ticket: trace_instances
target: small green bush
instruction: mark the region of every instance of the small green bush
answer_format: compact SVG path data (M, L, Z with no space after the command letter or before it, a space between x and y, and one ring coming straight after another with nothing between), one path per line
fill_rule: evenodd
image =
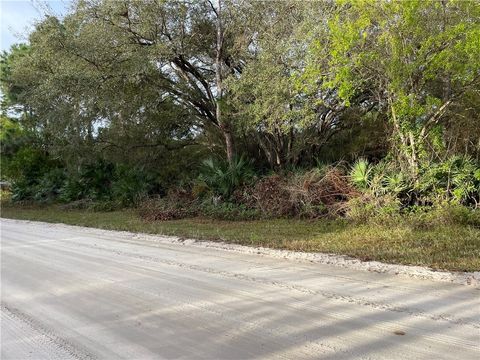
M234 160L232 164L230 164L223 160L216 160L211 158L203 161L200 171L199 180L203 181L207 186L215 195L220 196L227 201L235 190L243 185L247 184L255 175L250 162L248 161L242 156Z
M352 166L350 172L350 177L353 184L359 189L364 191L370 188L372 180L373 174L373 169L369 162L365 159L358 159Z
M146 197L152 188L154 183L154 180L152 175L140 169L125 167L127 166L117 166L115 173L115 179L112 183L111 187L112 195L111 193L112 199L114 199L123 206L129 206L138 203L141 199Z
M39 182L34 189L33 199L37 202L54 202L60 193L61 188L65 180L65 174L64 170L60 168L56 168L51 170L43 175Z
M442 162L424 164L421 169L416 189L422 198L430 202L437 200L451 201L456 204L471 205L478 206L480 199L480 164L475 163L472 159L466 156L453 156Z

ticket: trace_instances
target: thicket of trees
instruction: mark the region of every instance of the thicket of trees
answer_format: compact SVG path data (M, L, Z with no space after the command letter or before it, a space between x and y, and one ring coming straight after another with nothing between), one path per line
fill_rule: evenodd
M82 199L115 200L124 205L133 204L140 194L165 194L181 187L193 197L258 209L261 193L274 187L293 203L292 197L303 204L302 211L280 211L278 215L301 213L307 206L321 207L315 214L324 212L324 206L333 202L322 196L312 200L322 187L335 188L343 202L357 192L369 195L369 199L390 196L402 207L435 202L436 198L477 207L480 191L480 4L475 1L324 1L320 2L227 0L184 1L154 0L133 1L77 0L73 11L63 19L47 15L30 35L29 43L17 45L1 56L2 119L2 177L13 181L16 199L57 200L70 201ZM293 178L300 176L298 189L304 191L301 199L291 191ZM342 190L332 186L347 178ZM319 186L305 190L307 180Z

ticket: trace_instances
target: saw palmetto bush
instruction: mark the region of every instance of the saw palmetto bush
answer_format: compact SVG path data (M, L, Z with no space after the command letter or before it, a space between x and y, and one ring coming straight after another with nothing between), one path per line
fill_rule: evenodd
M383 211L388 208L394 208L408 212L411 207L418 206L437 207L444 203L448 203L478 208L480 204L480 165L468 156L452 156L443 161L426 161L421 164L418 174L415 179L392 162L382 161L374 165L361 158L351 166L350 179L357 189L361 191L363 199L361 203L357 202L353 205L357 208L365 204L365 214L369 208Z
M371 164L366 159L360 158L353 164L351 168L350 173L351 182L360 190L364 191L369 189L371 185L373 176L373 168Z
M371 164L365 159L359 159L351 166L349 179L355 188L361 192L361 196L352 199L348 204L348 208L346 212L347 217L356 221L365 222L373 218L397 214L411 202L413 183L412 179L407 175L394 163L387 161L382 161L376 164Z
M452 156L444 161L436 163L427 163L422 167L416 189L423 199L433 200L450 201L456 204L470 205L476 208L480 206L480 164L475 162L473 159L467 156Z
M224 200L228 200L236 189L246 184L254 178L255 174L250 161L249 161L244 157L242 156L235 159L231 164L226 161L210 158L203 161L200 170L199 180L205 183L207 186L215 196L219 196Z
M350 173L350 180L357 189L365 193L368 193L373 196L382 196L387 194L395 196L400 196L411 189L413 185L412 179L399 167L397 167L394 163L386 161L379 162L378 164L371 164L365 159L359 159L351 166Z
M141 169L124 166L117 166L115 170L115 179L112 183L112 198L119 202L123 206L127 206L138 203L143 198L147 196L155 184L155 178L152 174Z

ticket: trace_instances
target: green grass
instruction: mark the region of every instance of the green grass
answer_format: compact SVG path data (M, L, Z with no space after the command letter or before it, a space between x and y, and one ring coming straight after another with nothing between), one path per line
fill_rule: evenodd
M405 221L386 225L358 225L344 221L308 220L296 220L292 219L247 221L221 221L197 218L159 222L145 222L132 210L125 210L109 212L96 212L77 210L66 211L56 206L42 207L24 207L9 205L3 205L1 216L5 218L25 219L85 226L106 229L169 235L189 238L217 240L246 245L261 246L310 252L314 251L348 255L365 260L375 260L391 263L428 266L432 268L456 271L480 271L480 229L471 226L459 225L441 225L436 227L423 229L412 225Z

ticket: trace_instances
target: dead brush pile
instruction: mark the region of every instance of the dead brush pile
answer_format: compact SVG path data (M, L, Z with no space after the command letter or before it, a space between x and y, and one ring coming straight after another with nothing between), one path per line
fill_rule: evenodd
M195 198L190 190L175 188L170 190L166 196L162 198L158 197L145 200L138 208L139 215L144 219L148 221L162 221L178 219L197 215L197 208L195 205Z
M347 209L348 201L360 195L350 183L342 168L337 166L311 170L303 173L291 173L283 176L273 175L265 177L256 183L252 188L243 191L242 203L260 210L265 217L294 217L315 218L325 216L332 217L343 216Z
M245 198L247 199L246 205L258 209L264 217L288 217L295 216L297 212L296 206L291 200L289 191L287 190L288 184L286 177L275 174L261 179L251 188L247 189Z
M285 174L275 174L261 178L253 184L236 189L230 198L226 199L212 197L213 194L200 196L193 190L179 188L173 189L163 198L156 198L145 201L139 208L139 215L147 221L180 219L186 217L203 216L217 218L230 218L235 214L249 214L248 218L287 218L298 217L303 218L336 217L345 215L348 209L348 202L360 195L350 183L347 175L341 166L309 170L305 172L292 172ZM235 215L235 219L242 216Z

